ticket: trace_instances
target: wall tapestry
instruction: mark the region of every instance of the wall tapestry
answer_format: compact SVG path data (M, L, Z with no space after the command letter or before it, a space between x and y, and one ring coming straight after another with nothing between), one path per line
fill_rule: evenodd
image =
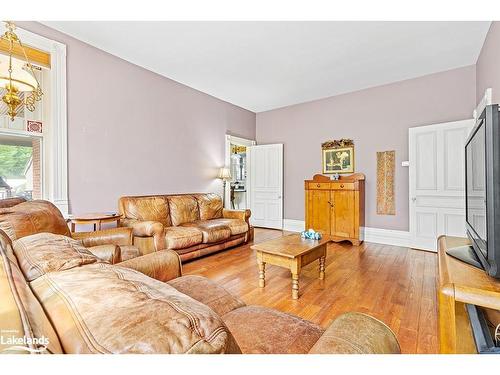
M394 195L395 187L394 188L395 180L395 151L385 151L383 152L377 152L377 214L382 215L395 215L395 193Z
M350 139L341 139L339 140L329 141L322 143L322 156L323 174L344 173L354 173L354 142Z

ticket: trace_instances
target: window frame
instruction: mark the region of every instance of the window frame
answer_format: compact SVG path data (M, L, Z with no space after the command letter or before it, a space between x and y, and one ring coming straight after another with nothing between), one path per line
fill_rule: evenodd
M49 124L40 135L42 139L42 187L42 198L50 201L56 205L64 215L68 215L69 206L68 195L68 172L67 167L68 163L67 148L67 100L66 77L66 45L20 28L16 26L16 33L25 45L50 53L51 59L49 87L50 87L50 101L44 122ZM0 128L0 132L13 135L34 137L37 133L20 130ZM0 26L4 29L6 23L1 21Z

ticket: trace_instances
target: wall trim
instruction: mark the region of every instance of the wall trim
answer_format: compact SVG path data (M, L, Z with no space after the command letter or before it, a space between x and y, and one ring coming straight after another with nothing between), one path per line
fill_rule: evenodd
M283 230L287 231L296 232L301 232L305 230L305 222L301 220L288 219L284 219L283 222Z
M410 247L410 235L409 231L392 230L379 228L364 227L360 227L360 233L362 237L367 242L383 244L395 246ZM305 222L301 220L289 219L284 219L283 224L283 231L300 232L305 230Z
M410 247L410 232L408 231L393 230L377 228L365 227L361 227L360 230L361 234L366 242L370 242L375 243L391 245L393 246Z
M62 43L49 39L16 26L16 33L24 44L50 53L51 58L50 77L50 111L49 126L43 128L48 130L43 143L43 161L44 185L42 189L43 198L51 201L59 208L63 215L67 215L69 210L68 191L67 133L67 98L66 75L66 45ZM1 26L5 25L2 21Z

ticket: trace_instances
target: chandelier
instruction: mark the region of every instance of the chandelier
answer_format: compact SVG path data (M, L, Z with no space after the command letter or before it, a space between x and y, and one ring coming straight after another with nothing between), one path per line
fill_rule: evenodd
M35 109L35 103L41 100L43 93L34 72L33 67L29 61L25 50L21 41L15 33L15 25L11 22L6 22L6 32L0 38L0 40L7 43L8 47L8 56L0 53L0 87L3 87L6 91L1 100L8 106L8 114L12 121L17 114L20 107L24 106L32 113ZM24 57L24 61L13 57L14 51L17 46ZM24 101L22 98L22 93L24 93Z

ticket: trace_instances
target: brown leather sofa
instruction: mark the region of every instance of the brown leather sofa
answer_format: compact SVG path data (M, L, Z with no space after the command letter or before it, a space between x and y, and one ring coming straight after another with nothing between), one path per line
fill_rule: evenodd
M144 254L163 249L175 250L180 256L183 261L195 258L241 244L248 241L250 228L249 222L250 210L231 210L223 209L222 199L218 195L209 193L205 194L198 193L196 194L139 196L124 196L119 199L119 211L122 216L121 225L133 229L134 243L140 250Z
M235 353L400 353L399 344L390 329L381 322L364 314L350 313L339 316L326 330L315 324L291 315L260 306L249 306L210 280L197 276L181 276L181 262L176 252L167 250L137 258L144 258L162 253L169 254L168 261L159 260L169 282L161 282L133 269L124 266L125 262L113 265L96 257L78 241L60 234L36 233L12 241L4 232L0 230L0 298L2 302L0 313L0 331L3 336L0 346L0 352L13 353Z

